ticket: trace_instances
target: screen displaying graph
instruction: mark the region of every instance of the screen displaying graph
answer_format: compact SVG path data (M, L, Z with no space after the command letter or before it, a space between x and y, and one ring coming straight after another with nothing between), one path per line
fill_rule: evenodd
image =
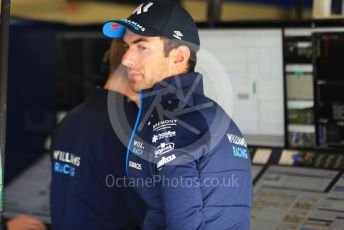
M284 146L284 135L283 62L282 29L204 29L200 31L201 46L207 55L201 53L200 57L197 63L196 70L204 73L204 88L206 95L221 105L237 124L247 140L248 144L255 145ZM202 59L216 58L218 67L210 66L208 62ZM222 74L226 74L226 80L224 80ZM223 102L222 98L230 99ZM220 67L225 71L219 72Z

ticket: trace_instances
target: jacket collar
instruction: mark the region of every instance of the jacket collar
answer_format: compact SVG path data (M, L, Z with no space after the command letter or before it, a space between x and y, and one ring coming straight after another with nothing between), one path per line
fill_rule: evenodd
M146 111L148 107L152 105L156 105L165 101L176 99L188 105L193 105L193 99L192 95L204 95L203 84L203 78L201 74L196 72L190 72L183 74L169 77L157 83L153 87L148 89L142 90L142 96L143 110Z

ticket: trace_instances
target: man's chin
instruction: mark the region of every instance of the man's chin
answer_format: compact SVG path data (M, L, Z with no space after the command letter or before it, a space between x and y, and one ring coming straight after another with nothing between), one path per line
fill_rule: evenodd
M137 93L139 92L140 88L138 83L132 80L130 80L130 84L129 82L131 90Z
M132 78L129 82L130 87L132 90L133 91L137 93L141 90L142 90L146 89L151 88L151 87L144 84L143 83L142 81L132 80Z

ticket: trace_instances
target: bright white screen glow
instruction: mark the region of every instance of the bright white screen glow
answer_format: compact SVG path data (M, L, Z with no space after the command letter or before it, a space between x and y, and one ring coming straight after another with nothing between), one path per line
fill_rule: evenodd
M283 58L282 31L279 29L204 29L200 31L201 47L215 57L224 69L228 76L231 86L226 90L220 90L214 83L219 76L215 72L208 71L204 74L205 63L197 62L196 71L200 71L204 76L204 88L206 95L220 104L233 119L236 123L245 137L248 144L255 145L284 146L284 122L283 81ZM222 97L231 98L230 102L223 103ZM223 80L220 80L221 86L223 88Z

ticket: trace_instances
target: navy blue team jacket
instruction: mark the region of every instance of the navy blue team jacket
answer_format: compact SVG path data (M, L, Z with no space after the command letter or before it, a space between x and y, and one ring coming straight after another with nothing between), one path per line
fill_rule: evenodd
M193 72L171 77L157 84L152 88L141 92L141 106L127 153L126 171L129 177L135 185L137 191L149 207L144 222L144 229L167 229L171 230L210 229L233 229L248 230L250 225L250 210L252 202L252 185L249 153L244 139L237 126L219 105L205 96L203 90L202 75Z
M112 127L108 110L120 110L120 108L108 107L108 95L124 101L123 105L128 118L133 117L132 122L135 122L137 107L132 103L126 102L124 97L119 94L102 89L95 89L86 101L69 113L55 131L52 146L52 164L51 203L52 224L53 230L84 229L100 230L121 229L136 229L142 224L145 214L145 204L132 188L124 188L124 182L120 179L116 181L116 178L123 178L125 174L125 159L126 147L122 143Z

